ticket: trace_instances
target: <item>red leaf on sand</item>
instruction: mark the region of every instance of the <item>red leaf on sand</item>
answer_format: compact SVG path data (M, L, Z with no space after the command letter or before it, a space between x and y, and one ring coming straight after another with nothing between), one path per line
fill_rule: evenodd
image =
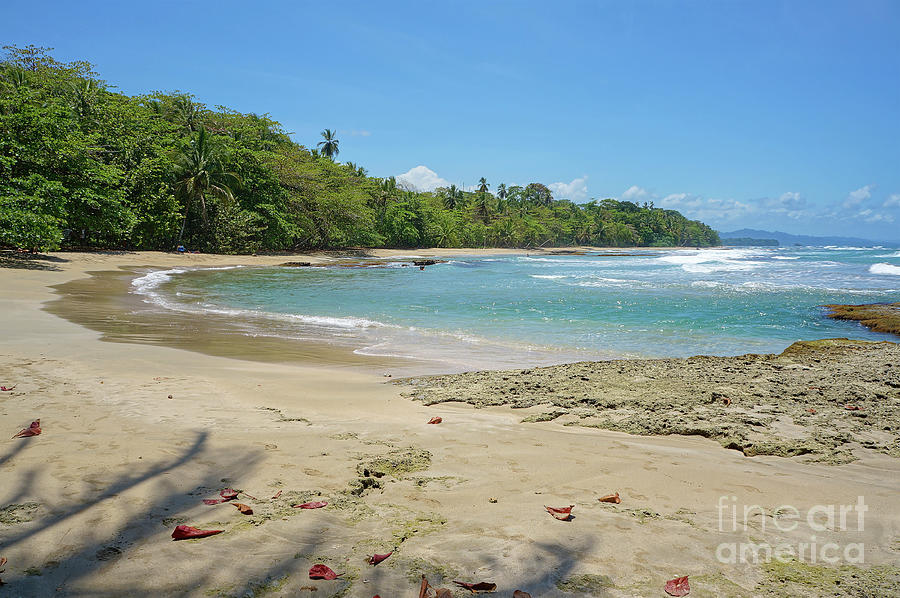
M571 517L571 512L574 506L575 505L571 505L567 507L557 508L545 506L545 509L555 518L562 521L568 521Z
M452 582L468 590L473 593L484 592L491 592L495 591L497 587L495 583L484 582L474 583L468 583L456 581Z
M40 425L40 419L39 419L32 422L28 428L24 428L11 438L19 438L30 437L40 435L42 431Z
M530 594L526 592L520 590L516 590L513 594L513 598L532 598Z
M313 501L305 503L291 506L294 508L311 509L315 509L322 508L328 505L328 503L323 501Z
M425 598L429 587L429 584L425 576L426 575L422 575L419 594L418 598Z
M816 409L812 408L808 408L807 411L807 412L811 414L815 414L817 413Z
M431 424L438 424L442 423L442 417L438 416L436 416L432 418L426 423Z
M667 594L677 597L682 597L688 595L690 592L690 588L688 580L688 576L683 576L671 580L667 582L664 589Z
M392 555L393 551L390 552L385 554L374 554L368 558L367 562L374 567Z
M178 525L172 533L172 538L175 540L206 537L220 533L225 530L203 530L189 526L183 525Z
M4 572L3 571L2 567L7 563L7 558L3 557L0 557L0 572Z
M253 511L251 507L245 504L241 503L232 503L242 514L249 515L253 514Z
M278 490L275 495L272 496L272 500L276 499L280 497L282 493L282 490Z
M316 579L333 580L339 577L340 575L336 573L324 564L317 564L310 568L309 574L310 579Z
M220 493L221 499L204 499L202 503L209 505L221 504L221 503L236 499L240 492L230 489L223 489Z
M862 410L862 408L856 405L849 404L845 404L844 407L845 410L855 411Z
M725 406L729 406L730 405L732 401L731 399L727 397L723 397L723 403Z
M618 492L614 492L616 493L606 495L598 499L599 502L611 503L616 504L620 504L621 500Z
M17 385L14 385L10 387L2 386L0 386L0 391L7 392L11 391L15 389Z

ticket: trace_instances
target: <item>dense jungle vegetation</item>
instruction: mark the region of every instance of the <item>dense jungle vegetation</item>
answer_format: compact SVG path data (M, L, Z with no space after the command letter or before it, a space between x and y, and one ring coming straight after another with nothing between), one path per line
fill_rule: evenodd
M394 178L371 177L360 165L335 161L340 149L336 133L328 129L308 148L293 141L277 122L266 115L243 114L221 106L210 108L181 92L128 96L115 91L85 62L59 62L49 54L50 48L6 46L0 69L0 246L37 250L88 248L170 250L181 244L201 251L225 253L363 247L518 247L586 244L604 246L706 246L719 244L718 234L703 223L689 220L676 211L609 199L581 204L554 199L548 186L537 182L522 186L490 185L483 179L476 190L463 190L452 186L425 193L403 188Z

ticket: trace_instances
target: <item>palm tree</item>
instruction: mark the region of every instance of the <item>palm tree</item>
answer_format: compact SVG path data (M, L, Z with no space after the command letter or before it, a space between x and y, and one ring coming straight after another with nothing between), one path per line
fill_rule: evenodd
M447 209L452 210L457 208L462 202L462 191L457 188L455 184L451 184L444 199L444 202Z
M94 79L81 79L68 83L69 98L69 102L73 111L80 119L84 119L90 115L102 89L100 85Z
M475 204L476 212L486 224L489 221L492 210L492 206L489 200L489 194L482 192L478 194L478 202Z
M505 199L508 195L507 186L503 183L502 183L498 186L497 190L497 194L498 196L501 200Z
M317 144L317 147L320 148L322 154L333 160L335 156L339 155L338 141L335 136L335 132L329 129L326 129L320 133L324 140Z
M184 126L191 132L196 131L199 126L199 122L201 115L201 109L200 105L192 101L191 96L187 94L181 94L176 96L173 100L171 108L171 114L174 121Z
M226 201L234 201L233 191L240 183L238 176L233 173L225 171L223 166L224 148L201 126L188 147L177 156L175 167L176 190L185 200L185 214L176 245L181 243L192 203L200 201L202 220L204 225L208 224L206 198L208 194Z
M479 184L478 191L482 193L486 193L488 190L489 186L487 182L485 177L481 177L479 181Z

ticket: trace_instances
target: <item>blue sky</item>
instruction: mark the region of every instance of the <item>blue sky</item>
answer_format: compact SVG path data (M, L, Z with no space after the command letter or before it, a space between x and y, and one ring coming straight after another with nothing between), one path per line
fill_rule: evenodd
M91 60L105 79L128 94L177 89L193 92L204 103L272 115L301 143L314 146L323 127L339 131L341 159L356 162L378 176L401 175L421 188L446 182L472 186L483 175L493 184L548 183L558 196L580 201L609 197L655 202L727 231L746 226L800 233L860 235L878 239L900 238L900 1L866 0L851 2L792 1L624 2L208 2L16 2L5 5L0 30L2 43L49 45L60 60Z

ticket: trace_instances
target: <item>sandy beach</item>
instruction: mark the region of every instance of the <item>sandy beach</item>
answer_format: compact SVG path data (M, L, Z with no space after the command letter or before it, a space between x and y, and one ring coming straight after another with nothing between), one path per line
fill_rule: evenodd
M823 351L739 378L725 361L709 364L718 381L685 374L699 385L643 384L640 396L631 396L626 379L641 374L615 362L569 370L533 370L526 374L529 404L493 399L510 390L515 371L432 379L416 387L394 381L405 372L403 363L318 347L295 348L287 358L284 345L240 346L241 337L205 337L202 322L176 324L160 337L159 322L149 322L144 342L134 342L134 323L89 325L98 303L129 300L120 283L136 269L282 263L293 259L327 264L332 256L228 256L116 252L51 254L33 260L9 254L0 259L0 384L14 389L0 394L0 542L1 596L301 596L416 597L422 576L461 597L470 593L452 581L496 583L498 597L525 590L532 596L663 596L667 580L688 575L693 596L892 596L900 594L900 467L896 428L900 394L896 345L866 346L872 354L851 363L859 380L847 381L847 371L826 367L842 358ZM728 448L723 435L691 433L692 395L721 392L702 420L732 432L752 426L760 435L745 434L746 446ZM682 428L675 435L614 425L637 412L671 418L672 394L678 394ZM779 438L783 447L821 440L823 428L842 442L818 442L822 450L737 451ZM616 377L615 405L583 412L580 396L601 389ZM807 553L792 562L756 562L751 557L762 546ZM852 413L843 404L854 404L880 425L864 428L829 423ZM827 387L822 400L777 407L800 387ZM206 505L224 489L235 489L254 514L243 514L230 503ZM176 525L224 531L214 536L173 542ZM60 301L56 286L74 284L87 310ZM657 376L684 371L685 359L651 363ZM321 563L343 575L334 580L310 580L308 570ZM40 417L41 436L8 438ZM572 520L560 522L544 509L572 505ZM365 563L369 555L394 552L376 567ZM799 410L816 409L820 419L800 422ZM720 415L722 397L734 400L732 415ZM323 509L292 508L307 501L329 502ZM599 497L618 492L621 504L598 502ZM620 418L598 418L602 408L615 409ZM749 408L756 391L765 411ZM417 254L452 255L452 249ZM378 250L376 256L409 254Z

